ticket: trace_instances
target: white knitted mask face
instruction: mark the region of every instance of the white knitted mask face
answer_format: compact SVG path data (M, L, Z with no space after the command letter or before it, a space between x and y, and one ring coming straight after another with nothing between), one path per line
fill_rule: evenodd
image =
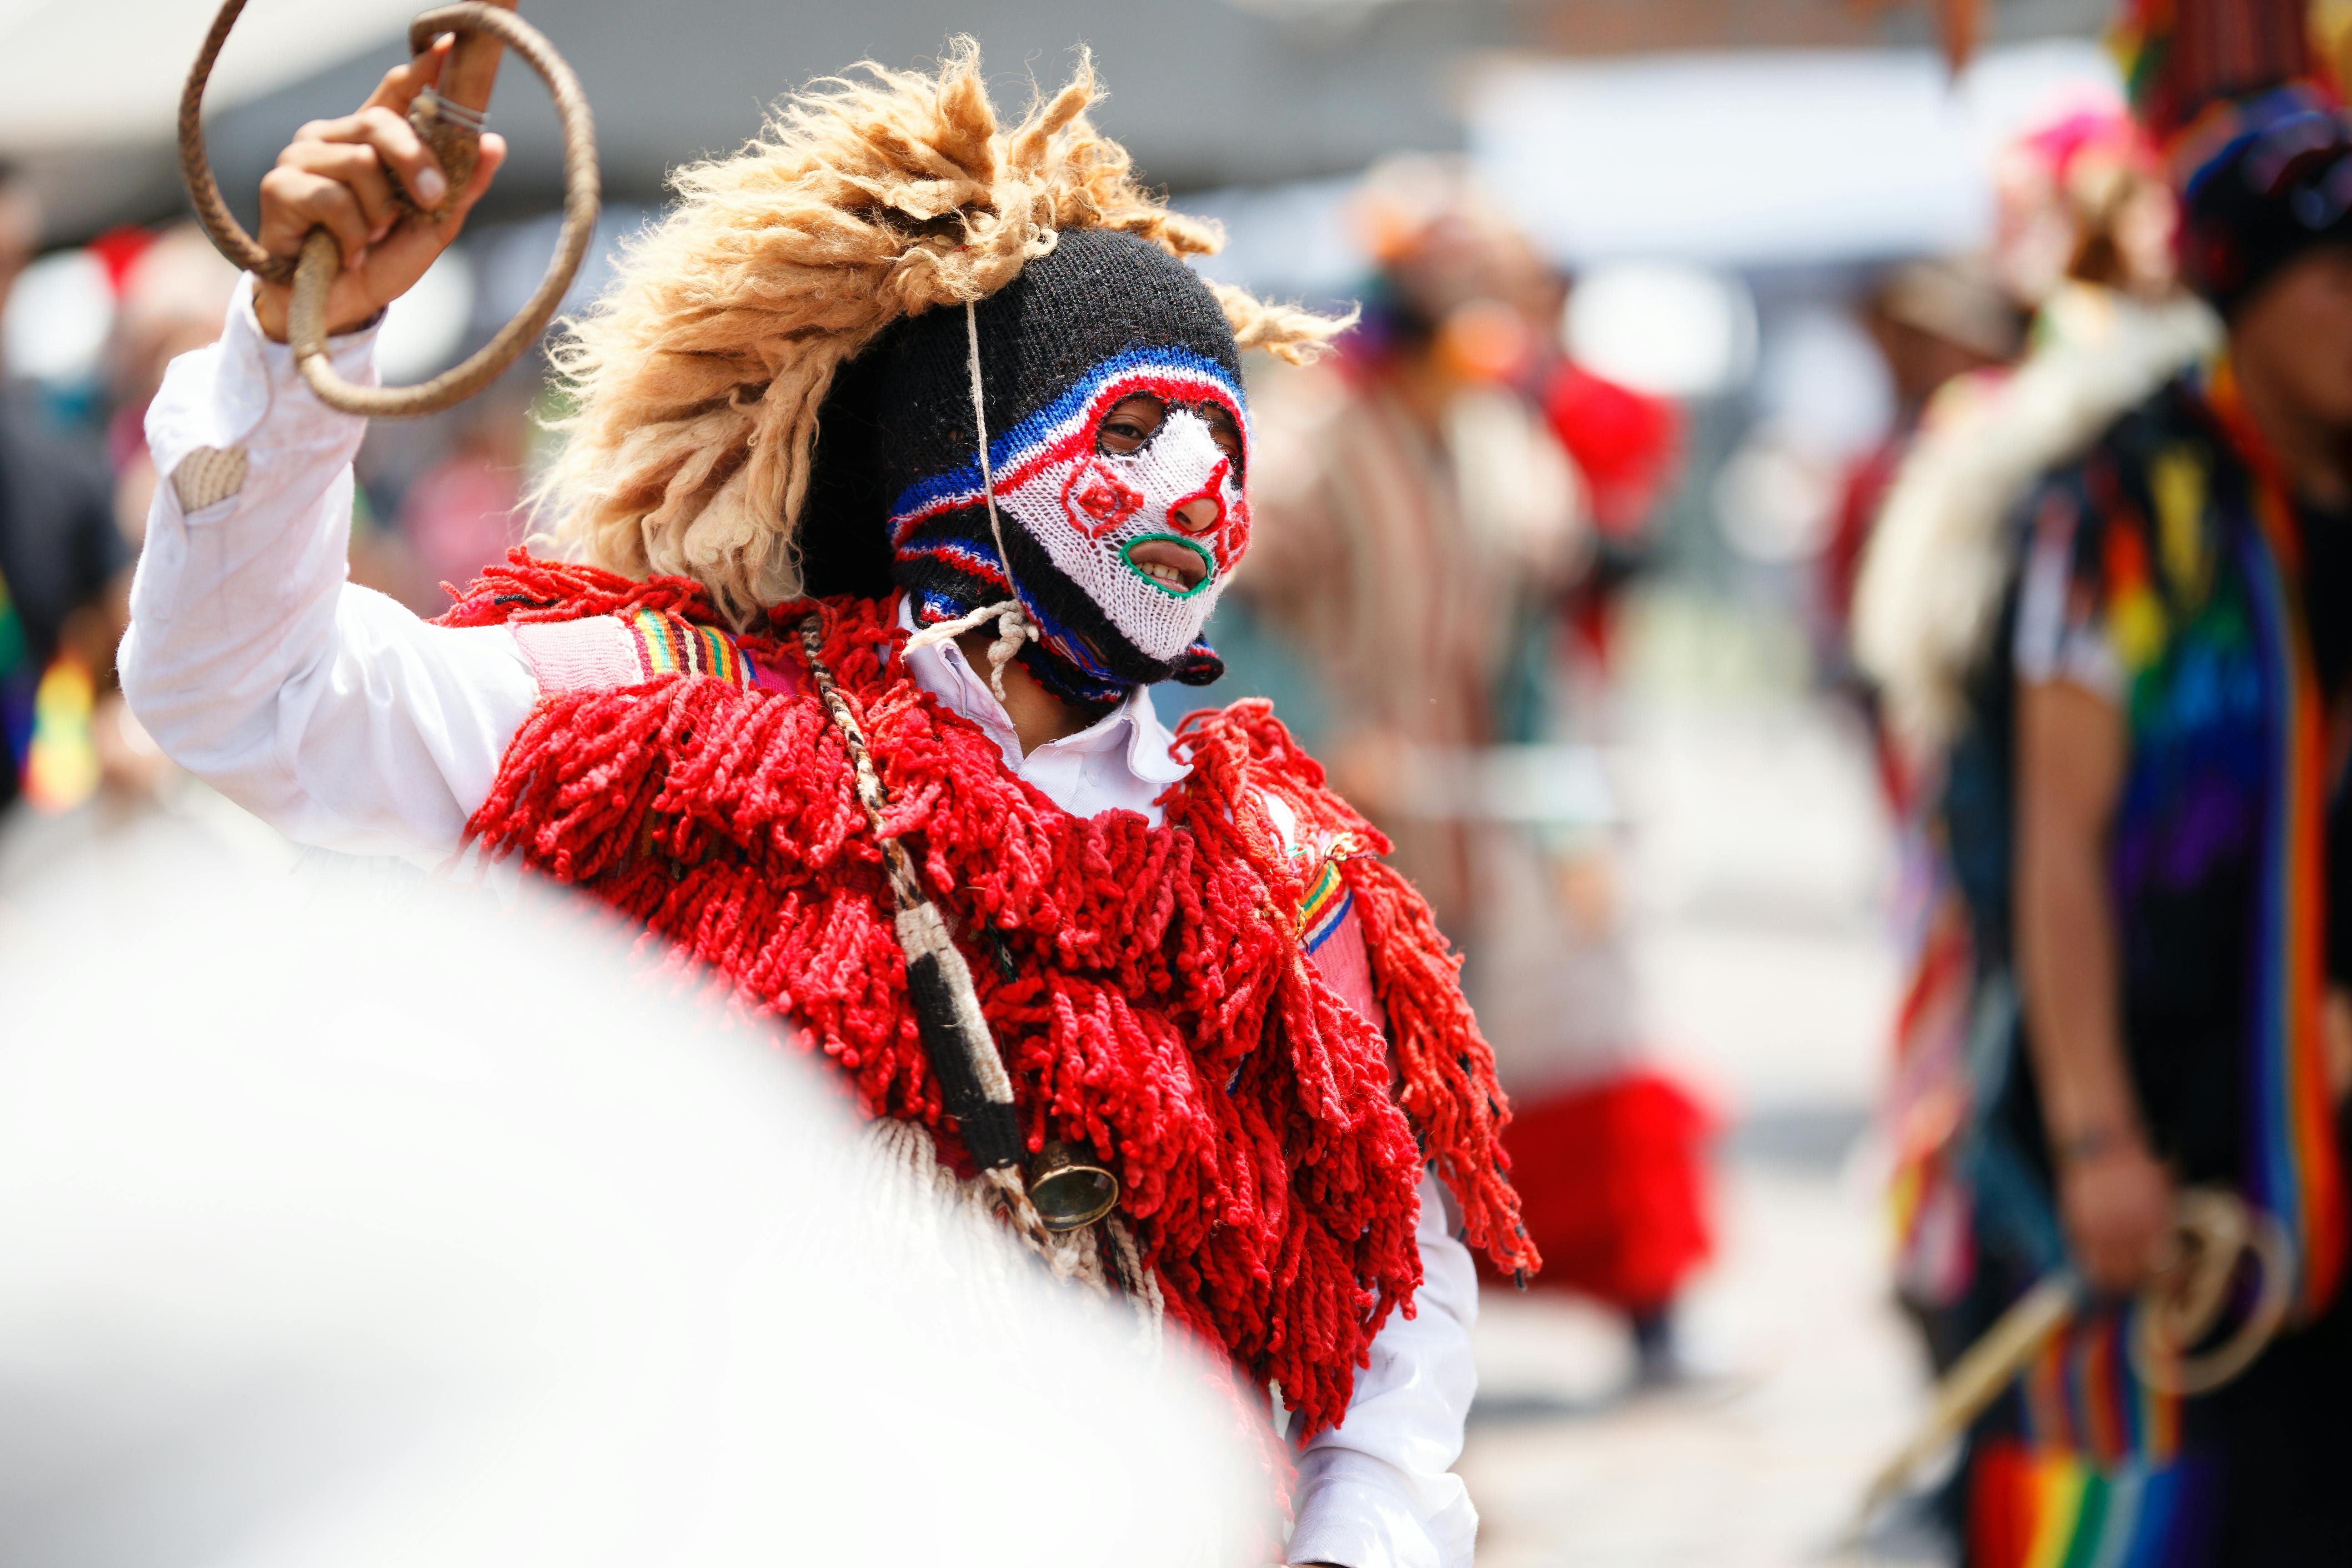
M1056 574L1087 596L1139 653L1157 663L1173 660L1197 640L1249 540L1249 516L1243 477L1247 447L1246 408L1236 385L1219 368L1181 353L1131 352L1116 356L1013 431L993 437L992 489L999 513L1047 554ZM894 547L944 553L961 549L954 539L915 541L915 535L940 512L971 508L979 494L977 466L908 494L891 521ZM1130 454L1103 450L1100 426L1120 404L1139 395L1156 398L1164 411L1159 426ZM1197 567L1180 586L1156 579L1132 560L1129 552L1150 541L1186 552ZM1205 413L1213 404L1243 437L1239 458L1218 443ZM1178 513L1202 499L1214 503L1214 518L1197 529ZM1053 631L1052 590L1047 584L1024 580L1024 591L1043 603Z
M1000 507L1046 551L1059 572L1084 591L1140 652L1154 659L1171 659L1198 638L1248 540L1246 500L1235 461L1218 443L1198 406L1170 403L1159 427L1131 454L1103 452L1091 438L1081 450L1038 467L999 492ZM1157 579L1134 562L1129 552L1148 541L1173 544L1199 562L1182 587ZM1197 530L1179 510L1202 499L1215 503L1215 521ZM1134 391L1119 389L1103 414Z

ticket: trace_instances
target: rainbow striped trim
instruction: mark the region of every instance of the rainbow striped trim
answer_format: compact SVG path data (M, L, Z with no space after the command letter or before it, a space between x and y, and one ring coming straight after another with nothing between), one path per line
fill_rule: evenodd
M2274 711L2273 734L2284 807L2271 814L2263 851L2263 890L2257 950L2265 971L2258 984L2253 1118L2257 1121L2252 1197L2280 1218L2299 1246L2301 1308L2315 1317L2332 1295L2343 1262L2343 1196L2329 1108L2320 1011L2324 993L2325 724L2297 600L2282 568L2282 557L2297 543L2284 500L2263 486L2258 504L2270 548L2251 548L2247 573L2257 620L2287 698Z
M1969 1499L1970 1562L1985 1568L2182 1568L2205 1559L2216 1493L2210 1470L2193 1460L2154 1466L2136 1462L2105 1469L2089 1465L2074 1454L2001 1440L1989 1444L1977 1459Z
M2022 1389L2027 1427L2038 1449L2074 1454L2093 1467L2111 1470L2130 1466L2150 1470L2170 1464L2180 1453L2180 1414L2179 1398L2148 1387L2134 1375L2127 1352L2137 1307L2128 1306L2076 1320L2050 1342L2025 1370Z
M2027 1369L2021 1385L2027 1440L1994 1439L1976 1457L1969 1504L1970 1562L1992 1568L2154 1568L2201 1562L2200 1518L2210 1514L2210 1488L2200 1463L2181 1458L2179 1401L2138 1383L2127 1355L2137 1308L2129 1306L2077 1320L2047 1344Z
M637 662L640 678L646 681L674 674L715 679L749 688L760 683L757 668L732 637L716 628L698 625L663 612L638 609L619 617L625 637Z
M1341 857L1336 854L1328 856L1302 903L1299 921L1302 945L1312 955L1332 938L1353 909L1352 895L1340 872Z
M1356 849L1351 837L1343 835L1323 853L1319 867L1302 902L1298 921L1302 946L1318 976L1348 1007L1385 1033L1388 1022L1374 980L1370 950L1350 889L1342 871L1343 863Z
M2230 366L2223 359L2207 374L2206 396L2253 473L2252 498L2261 531L2243 541L2245 574L2256 625L2278 692L2271 737L2279 806L2268 814L2257 946L2263 971L2257 981L2252 1074L2249 1198L2280 1219L2297 1250L2299 1312L2315 1318L2334 1295L2344 1265L2345 1197L2328 1090L2320 1010L2325 993L2325 910L2326 720L2294 578L2300 567L2300 542L2288 488L2247 417Z

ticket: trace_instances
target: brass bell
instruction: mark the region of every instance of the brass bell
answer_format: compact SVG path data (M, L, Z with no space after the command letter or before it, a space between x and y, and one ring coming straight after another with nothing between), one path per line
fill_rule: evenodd
M1095 1163L1090 1151L1063 1141L1049 1141L1030 1161L1026 1184L1029 1198L1046 1229L1056 1232L1077 1229L1099 1220L1115 1207L1120 1193L1119 1182L1111 1171Z

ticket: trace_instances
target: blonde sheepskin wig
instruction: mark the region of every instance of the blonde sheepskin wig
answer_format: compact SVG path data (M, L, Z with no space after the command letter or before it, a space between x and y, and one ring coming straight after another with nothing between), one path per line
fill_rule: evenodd
M1083 55L1072 80L1009 131L999 126L971 39L959 39L935 76L860 65L857 79L829 79L784 100L761 135L736 155L685 167L672 176L680 200L659 224L628 248L613 288L557 344L554 362L576 399L564 447L539 495L567 552L628 575L682 574L698 581L737 617L799 594L797 534L822 405L838 370L897 319L992 295L1070 228L1107 228L1138 235L1179 258L1217 251L1221 231L1175 213L1137 183L1126 151L1093 128L1087 113L1101 94ZM1301 362L1347 325L1221 287L1214 290L1240 344Z

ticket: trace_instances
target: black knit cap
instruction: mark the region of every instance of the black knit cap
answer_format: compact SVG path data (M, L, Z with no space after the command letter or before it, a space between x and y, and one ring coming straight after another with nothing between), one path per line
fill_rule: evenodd
M896 323L841 372L820 414L820 431L801 533L804 580L810 593L877 596L896 583L916 595L919 617L940 621L1004 597L1002 583L954 563L975 551L995 560L987 511L977 500L928 515L916 529L921 541L956 542L954 552L893 552L888 519L914 495L975 486L977 463L966 320L961 310L944 307ZM976 305L982 384L996 472L1030 430L1052 420L1076 390L1128 355L1177 356L1227 382L1238 402L1242 379L1235 339L1215 298L1192 268L1148 241L1118 231L1064 230L1053 252L1027 263L1014 281ZM1013 574L1045 636L1021 656L1049 690L1088 708L1106 708L1133 684L1171 678L1198 685L1215 679L1223 668L1202 643L1171 663L1152 660L1137 650L1086 593L1063 574L1014 516L1000 513Z
M2352 246L2352 122L2327 96L2302 84L2289 84L2230 105L2231 134L2185 181L2180 251L2184 279L2228 320L2286 265L2316 246Z

